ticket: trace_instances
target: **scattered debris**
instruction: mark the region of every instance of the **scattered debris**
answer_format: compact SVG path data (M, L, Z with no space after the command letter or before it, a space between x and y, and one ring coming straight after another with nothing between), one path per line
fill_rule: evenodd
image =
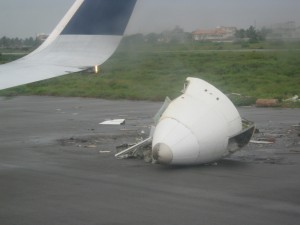
M282 100L285 102L300 102L299 96L297 95L296 95L293 97L288 99Z
M143 152L143 158L146 163L152 163L153 161L152 153L152 149L151 148Z
M114 119L112 120L108 120L98 124L102 125L125 125L125 119Z
M271 138L275 139L277 138L281 138L286 134L282 134L278 133L279 134L273 133L264 133L265 136L269 137L269 139L273 139Z
M72 137L59 139L57 140L61 147L62 146L63 146L62 150L71 151L79 151L99 153L99 152L104 153L108 153L108 151L115 154L117 152L113 150L115 149L111 149L111 146L121 145L121 144L131 140L134 144L134 141L137 133L136 131L134 132L124 132L117 134L101 133L83 136L77 136L79 137L74 136Z
M97 148L97 146L95 145L88 145L84 147L88 148Z
M273 134L275 135L271 134L267 134L267 137L266 134L261 134L264 136L258 137L255 139L250 140L250 143L257 144L274 144L276 142L276 138L274 137L278 137L278 138L283 136L284 135L279 135Z
M297 149L292 149L288 152L292 153L296 153L294 154L299 153L300 153L300 149L299 148Z
M145 139L142 138L138 140L136 144L123 144L119 146L115 147L118 149L116 150L122 150L115 154L115 157L119 159L134 158L144 159L145 162L150 163L153 161L151 143L152 145L152 139L155 128L153 125L151 128L149 137Z
M262 157L256 157L254 158L254 162L258 163L273 164L286 164L286 161L285 163L283 157L266 157L260 156Z
M292 125L278 124L272 123L260 128L260 133L255 133L251 142L245 149L230 156L230 159L253 163L273 164L284 165L291 165L294 163L293 159L294 155L300 153L300 139L298 135L298 124Z
M257 144L274 144L274 142L265 141L251 140L250 139L250 143Z
M299 138L300 136L300 123L297 125L293 125L292 128L294 128L298 134Z
M257 107L275 107L279 105L279 103L278 99L257 99L256 104Z
M273 137L268 137L264 138L259 138L258 141L264 141L274 143L276 142L276 139Z
M118 150L122 149L123 150L128 148L136 144L121 144L123 145L116 146L117 151Z
M111 151L99 151L99 153L104 154L111 153Z
M150 137L146 139L126 149L116 154L115 157L122 159L137 156L136 152L142 149L147 146L151 145L152 139L152 137Z

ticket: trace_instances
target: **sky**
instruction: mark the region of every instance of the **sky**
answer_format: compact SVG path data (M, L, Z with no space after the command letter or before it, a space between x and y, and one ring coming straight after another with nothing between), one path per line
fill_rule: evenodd
M295 21L298 26L300 26L300 0L200 0L139 0L136 10L131 20L127 30L127 34L140 33L160 32L164 30L169 30L179 26L186 31L193 31L197 29L207 29L214 28L218 26L234 26L238 28L247 28L252 25L256 25L258 28L288 21ZM74 2L76 0L0 0L0 36L27 38L25 37L34 37L39 33L44 33L49 34Z

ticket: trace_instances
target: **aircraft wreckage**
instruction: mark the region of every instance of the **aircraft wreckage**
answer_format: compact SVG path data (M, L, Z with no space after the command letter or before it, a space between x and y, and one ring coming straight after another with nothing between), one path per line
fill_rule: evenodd
M151 157L157 162L163 164L197 164L213 162L229 155L240 149L248 143L254 131L254 125L241 118L237 110L228 98L219 90L205 81L194 78L188 78L182 95L172 101L166 101L156 117L157 118L149 138L116 155L118 157L131 154L146 145L152 144ZM91 68L96 68L108 59L113 53L121 41L131 16L136 9L137 0L76 0L73 5L45 42L37 49L28 55L18 60L0 66L0 90L84 70ZM116 124L123 121L111 121Z
M243 147L248 144L254 132L255 128L253 123L241 118L236 108L226 95L212 85L201 79L188 77L181 95L172 101L167 99L162 107L156 116L156 120L149 137L141 142L115 155L116 157L120 158L133 155L147 145L151 144L152 148L152 157L154 161L161 164L174 165L183 165L204 164L217 161L239 150Z

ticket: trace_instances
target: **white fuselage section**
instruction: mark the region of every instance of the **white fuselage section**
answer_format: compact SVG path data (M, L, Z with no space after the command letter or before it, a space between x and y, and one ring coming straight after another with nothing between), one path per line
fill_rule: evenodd
M154 133L152 146L153 150L153 156L159 163L166 164L175 164L179 165L208 163L219 159L229 154L227 147L229 138L234 136L242 131L242 120L237 110L230 100L223 93L213 86L203 80L195 78L187 78L187 85L183 94L173 101L170 104L162 115L157 125Z

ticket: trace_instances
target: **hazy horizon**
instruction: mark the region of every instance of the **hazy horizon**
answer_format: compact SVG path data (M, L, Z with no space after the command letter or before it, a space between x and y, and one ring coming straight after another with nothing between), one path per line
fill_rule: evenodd
M250 1L242 0L202 0L150 0L139 0L136 10L127 29L127 34L140 33L160 32L164 30L172 29L176 26L180 26L186 31L191 31L202 28L214 28L218 26L234 26L238 28L247 28L252 25L256 25L258 28L288 21L295 21L300 27L300 1L296 0L254 0ZM75 0L2 0L0 3L0 36L15 37L23 38L36 36L36 34L41 33L49 34L68 10Z

